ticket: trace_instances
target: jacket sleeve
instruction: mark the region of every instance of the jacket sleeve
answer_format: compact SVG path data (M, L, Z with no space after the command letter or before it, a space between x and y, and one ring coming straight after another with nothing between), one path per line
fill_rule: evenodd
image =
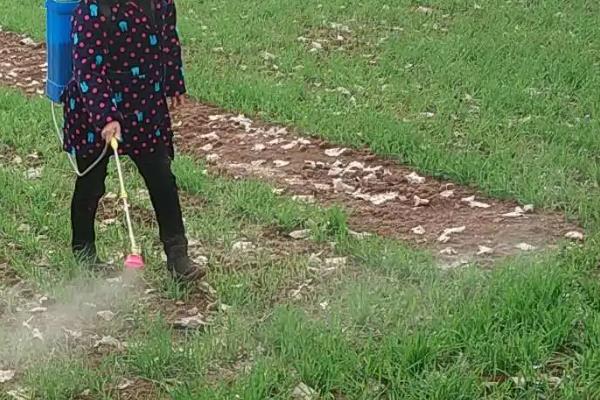
M98 5L93 1L84 1L77 9L73 18L73 29L72 33L73 45L73 75L84 103L84 107L96 128L101 129L108 123L114 121L122 121L122 117L114 103L110 80L108 76L107 61L109 57L108 46L108 21L99 11Z
M166 96L171 97L184 94L186 91L184 76L181 45L177 29L177 20L175 0L167 0L165 12L165 22L163 28L163 34L164 40L163 45L163 49L165 69L165 92Z

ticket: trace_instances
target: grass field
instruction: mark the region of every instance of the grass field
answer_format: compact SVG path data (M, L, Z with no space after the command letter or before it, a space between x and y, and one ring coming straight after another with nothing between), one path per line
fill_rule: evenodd
M68 352L36 355L33 362L25 360L16 381L37 399L71 399L88 390L90 399L119 398L121 378L136 379L152 386L162 399L288 399L301 382L314 389L322 399L600 399L600 286L597 280L597 233L600 226L597 99L599 55L597 17L600 5L591 2L529 1L442 1L432 7L413 1L265 1L179 0L180 28L186 44L188 83L195 98L291 125L334 141L394 157L427 173L478 186L493 195L511 197L564 211L583 223L590 232L585 246L528 258L505 260L489 270L474 267L455 271L438 271L428 255L382 238L358 241L347 235L343 211L304 205L274 194L267 185L202 174L203 165L183 156L175 165L186 200L185 213L191 236L200 242L210 264L209 281L229 311L220 313L208 330L186 335L174 331L142 306L118 317L133 319L126 350L99 356ZM59 298L66 283L91 274L75 266L68 253L68 203L72 184L66 162L57 153L46 101L28 99L12 89L0 89L0 207L0 265L6 263L22 278ZM43 9L40 1L0 2L0 26L43 38ZM154 249L146 278L165 298L186 299L187 293L172 286L163 276L153 224L141 224L147 247ZM312 252L322 250L347 259L349 264L326 277L309 270ZM281 252L288 231L309 228L313 236L300 251ZM122 250L122 230L110 225L101 237L105 256ZM259 249L240 255L231 249L240 239L254 243ZM312 277L310 290L295 298L288 294ZM39 179L27 179L26 173L34 164L45 167ZM11 162L19 154L23 163Z

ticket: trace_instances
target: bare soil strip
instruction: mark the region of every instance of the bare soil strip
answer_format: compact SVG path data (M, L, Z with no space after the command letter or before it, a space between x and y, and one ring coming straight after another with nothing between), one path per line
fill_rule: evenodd
M230 176L264 180L303 201L340 205L350 213L350 227L357 232L371 233L402 240L431 249L439 254L446 264L455 266L468 261L492 261L497 258L553 247L570 232L577 231L578 227L567 222L563 214L536 210L516 202L491 199L471 188L418 175L414 170L363 150L338 148L320 139L299 136L280 126L272 126L230 113L209 105L190 101L174 114L179 151L204 159L214 168ZM11 33L0 32L0 84L19 88L32 95L42 95L46 70L44 45Z

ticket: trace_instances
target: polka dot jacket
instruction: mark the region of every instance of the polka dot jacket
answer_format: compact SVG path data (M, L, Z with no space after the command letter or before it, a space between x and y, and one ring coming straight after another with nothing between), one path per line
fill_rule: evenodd
M162 146L166 147L170 156L174 157L172 128L166 97L185 94L180 42L176 28L176 10L174 0L156 0L154 21L133 1L114 2L111 13L103 13L97 0L83 0L77 8L72 19L73 76L62 96L65 120L64 129L64 150L81 158L97 157L106 145L100 135L104 126L111 121L120 121L122 128L123 142L120 148L120 153L136 156L154 152Z

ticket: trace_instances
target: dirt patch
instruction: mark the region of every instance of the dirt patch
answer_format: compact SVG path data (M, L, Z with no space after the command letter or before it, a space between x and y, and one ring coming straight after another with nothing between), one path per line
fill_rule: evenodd
M216 169L232 176L258 178L269 182L304 201L314 201L329 205L340 204L349 212L351 228L356 231L374 233L428 247L440 253L442 258L451 265L471 260L490 261L498 257L523 253L554 246L569 232L579 229L575 225L568 223L562 214L529 210L512 201L501 201L487 197L473 189L456 185L450 182L419 176L411 169L374 155L366 150L339 149L320 139L296 136L283 127L268 125L225 112L215 107L191 101L175 113L176 142L182 152L205 159ZM41 93L44 76L44 48L13 34L0 32L0 83L21 88L32 94Z

